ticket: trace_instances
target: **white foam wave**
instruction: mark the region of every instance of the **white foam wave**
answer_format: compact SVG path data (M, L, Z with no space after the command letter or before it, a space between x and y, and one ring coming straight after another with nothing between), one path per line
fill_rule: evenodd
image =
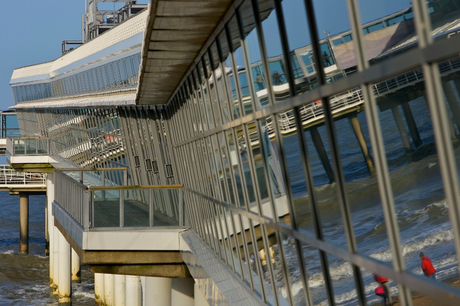
M4 252L3 253L3 254L7 255L11 255L16 253L12 250L8 250Z
M85 291L77 291L72 293L74 294L72 295L79 296L90 299L94 299L95 297L94 293L89 292Z
M428 246L434 245L444 241L448 241L452 240L454 236L452 230L448 230L440 232L428 237L421 241L416 242L403 246L403 256L412 252L420 251ZM353 275L351 266L347 261L335 267L329 267L332 280L337 281L344 279ZM324 280L322 272L318 272L309 277L309 286L313 288L318 287L324 284ZM371 254L370 257L374 258L380 261L387 262L391 262L392 258L391 250L387 250L377 253ZM447 259L445 264L441 263L437 263L437 266L445 266L452 263L449 261L455 261L455 258L451 259Z
M454 237L452 230L445 230L447 231L442 231L432 235L422 240L403 245L403 256L413 252L419 251L429 246L437 244L446 241L451 241ZM392 255L390 250L386 250L379 253L371 254L370 257L386 262L390 262L392 259ZM438 204L441 205L443 204Z
M454 237L454 235L452 229L444 231L440 232L439 232L426 238L421 241L414 242L403 246L403 255L405 255L412 252L419 251L427 247L427 246L431 246L446 241L451 241Z

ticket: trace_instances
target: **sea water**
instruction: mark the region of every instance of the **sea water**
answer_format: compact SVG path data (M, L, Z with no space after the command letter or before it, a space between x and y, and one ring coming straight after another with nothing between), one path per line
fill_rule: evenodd
M45 237L45 211L46 197L42 195L29 196L29 254L19 254L19 195L11 195L7 192L0 192L0 305L58 305L57 297L52 295L49 284L49 258L45 253L46 242ZM94 305L94 294L93 275L86 266L82 266L82 282L72 284L73 293L72 304L81 306Z

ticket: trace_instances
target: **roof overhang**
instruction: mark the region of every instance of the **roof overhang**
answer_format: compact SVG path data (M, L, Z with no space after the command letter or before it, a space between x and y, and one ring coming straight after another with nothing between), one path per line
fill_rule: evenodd
M199 52L226 12L232 0L152 0L149 9L149 16L142 49L142 60L140 71L138 90L136 96L136 104L143 105L151 105L166 104L186 72L193 63Z

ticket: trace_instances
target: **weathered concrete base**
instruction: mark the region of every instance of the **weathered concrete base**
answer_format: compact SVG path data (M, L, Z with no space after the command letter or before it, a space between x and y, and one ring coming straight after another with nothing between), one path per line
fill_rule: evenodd
M126 293L126 276L124 275L120 275L116 274L118 275L114 275L114 304L115 306L119 306L132 305L125 299Z
M59 279L58 284L59 304L65 305L71 302L71 298L72 294L71 289L71 249L69 244L61 233L59 233Z
M132 306L141 306L142 297L141 288L141 284L140 277L138 276L126 275L126 299L127 305Z
M72 276L71 278L73 283L80 283L81 281L81 270L80 259L78 255L74 249L73 248L71 253L72 267Z
M108 305L112 306L114 302L114 275L110 274L104 274L104 305Z
M104 275L100 273L95 273L94 278L94 286L95 298L95 302L96 306L103 305L104 295Z

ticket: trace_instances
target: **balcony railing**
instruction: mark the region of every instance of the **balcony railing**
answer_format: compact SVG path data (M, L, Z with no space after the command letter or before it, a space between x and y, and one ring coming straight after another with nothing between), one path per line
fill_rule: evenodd
M92 229L111 228L139 228L164 226L169 227L181 227L185 226L184 217L184 203L181 185L149 186L125 186L109 185L113 181L106 179L110 172L123 171L125 179L126 168L108 168L104 169L63 169L55 171L55 201L87 231Z
M23 156L25 155L32 156L49 155L49 138L17 138L7 137L6 147L6 154L10 156Z

